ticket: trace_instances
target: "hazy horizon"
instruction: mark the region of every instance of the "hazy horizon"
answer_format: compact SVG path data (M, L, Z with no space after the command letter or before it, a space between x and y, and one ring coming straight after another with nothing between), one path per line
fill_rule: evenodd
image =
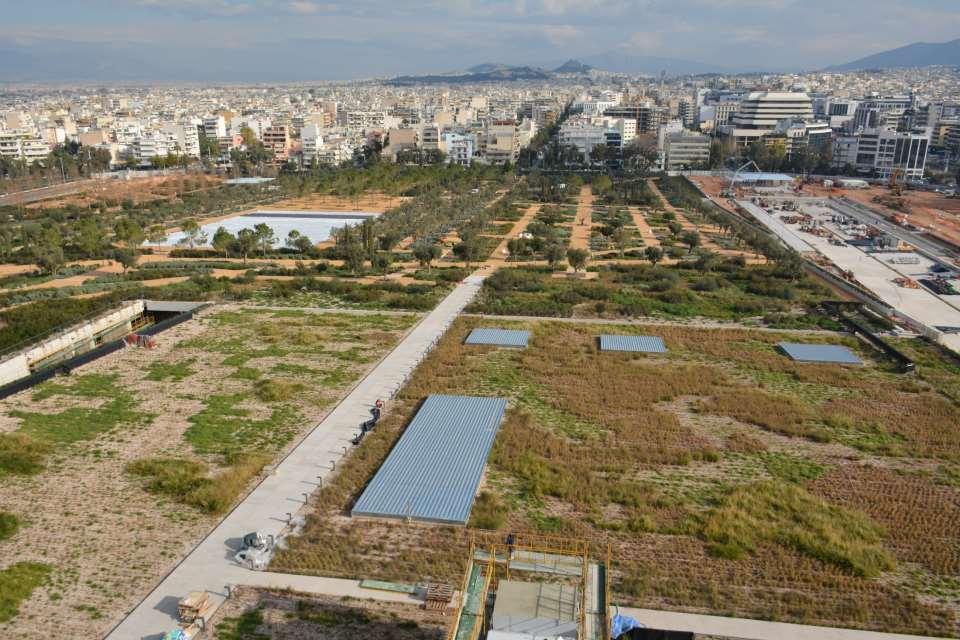
M82 3L46 0L27 4L0 0L5 20L0 29L0 82L110 81L115 82L194 82L212 80L228 83L338 80L453 71L486 62L551 67L568 59L619 58L650 64L649 73L664 68L675 73L712 72L793 71L817 69L916 42L944 42L960 36L960 16L951 0L923 0L907 6L887 0L853 0L844 4L785 0L455 0L448 2L420 0L400 4L374 0L320 2L307 0L94 0Z

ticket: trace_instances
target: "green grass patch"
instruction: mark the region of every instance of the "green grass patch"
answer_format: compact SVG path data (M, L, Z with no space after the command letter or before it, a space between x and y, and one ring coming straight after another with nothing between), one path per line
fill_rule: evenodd
M70 378L68 384L50 381L39 385L33 395L33 400L39 401L56 396L69 396L91 398L107 398L113 396L117 390L117 374L85 374Z
M70 444L93 439L101 435L112 431L121 425L136 425L153 418L136 410L138 404L129 393L121 392L114 399L97 408L73 407L58 413L51 414L19 411L12 411L10 415L22 421L19 431L36 439L57 444Z
M200 461L177 458L154 458L135 461L127 465L127 471L142 480L144 488L151 493L167 496L181 503L189 505L207 513L218 514L224 513L234 502L253 477L259 474L270 459L268 455L239 455L227 457L227 468L212 476L208 466Z
M20 604L31 596L34 590L46 582L53 568L48 565L34 562L18 562L0 572L0 623L7 623L18 615Z
M268 418L258 419L250 417L250 410L240 406L246 398L245 394L209 396L204 409L189 419L190 424L184 436L198 454L216 454L227 455L240 453L250 447L263 450L277 450L292 439L299 414L292 408L283 406L273 407Z
M270 636L257 631L264 622L262 611L258 609L253 609L243 613L239 616L226 618L216 626L216 639L221 640L269 640Z
M24 434L16 433L0 434L0 478L12 475L32 475L40 472L44 467L44 461L50 447L47 443L38 441Z
M6 512L0 512L0 541L11 538L18 530L20 526L20 522L16 515Z
M761 544L780 544L862 577L873 577L894 567L893 557L881 546L882 530L863 514L834 505L812 495L796 484L775 480L736 487L706 519L703 530L711 552L722 557L737 559L755 551Z
M156 381L168 381L178 382L183 380L195 373L191 366L196 360L192 358L173 363L155 362L150 364L146 378L147 380Z
M789 482L800 484L818 478L827 471L827 467L809 459L776 452L764 452L760 457L769 473L776 478Z

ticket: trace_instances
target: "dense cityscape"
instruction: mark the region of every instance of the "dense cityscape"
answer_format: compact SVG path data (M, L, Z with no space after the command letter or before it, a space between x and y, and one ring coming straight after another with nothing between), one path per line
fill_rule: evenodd
M941 40L959 14L934 0L907 13L883 4L808 8L787 3L475 2L435 4L185 0L69 4L52 0L60 22L40 22L24 7L9 7L0 55L0 631L27 640L76 636L123 640L925 640L960 635L960 41L890 43L890 30ZM519 66L481 60L500 50Z
M337 84L198 88L25 88L4 93L0 109L0 169L8 178L60 172L60 179L107 170L202 166L237 176L303 170L318 166L339 166L372 148L392 162L516 164L536 133L559 125L557 158L539 158L531 167L597 168L619 166L624 150L632 146L656 147L659 170L716 169L739 157L755 160L763 168L888 179L894 172L908 180L943 179L960 147L960 78L952 66L869 72L670 78L639 78L598 71L572 60L551 80L456 85L394 86L390 81ZM67 165L59 168L59 156L70 155Z

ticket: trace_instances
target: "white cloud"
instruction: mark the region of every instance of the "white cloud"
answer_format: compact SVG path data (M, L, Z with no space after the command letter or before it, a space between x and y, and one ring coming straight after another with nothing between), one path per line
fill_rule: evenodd
M299 14L311 14L318 13L321 8L317 3L306 0L299 0L288 3L290 10Z
M139 6L166 10L185 11L223 17L237 16L249 13L255 9L253 4L246 2L234 2L230 0L136 0Z
M560 46L569 45L582 39L583 33L577 28L571 25L544 25L542 30L547 40L554 46Z
M663 45L663 38L661 32L640 32L638 31L631 34L627 40L619 46L620 48L633 53L643 53L647 54L654 53L662 53Z

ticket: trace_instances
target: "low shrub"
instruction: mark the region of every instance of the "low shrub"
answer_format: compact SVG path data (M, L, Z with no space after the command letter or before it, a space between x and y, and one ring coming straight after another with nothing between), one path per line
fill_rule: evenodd
M19 520L16 515L6 512L0 512L0 541L5 540L13 536L18 530L20 525Z
M494 494L484 491L479 494L474 503L469 524L473 528L495 530L499 529L506 523L507 510L504 504Z
M12 433L8 434L0 434L0 477L11 475L30 475L38 473L43 469L45 457L50 448L48 444L34 439L24 434Z
M221 514L230 507L252 478L259 474L269 460L269 456L260 454L242 454L227 457L228 468L213 476L208 476L208 466L200 461L177 458L156 458L134 461L127 466L128 473L141 478L147 491L166 496L210 514Z
M16 617L19 612L20 603L29 598L35 589L46 582L53 569L49 565L33 562L17 562L0 572L0 623L6 623Z
M753 552L763 543L779 543L857 576L874 577L894 567L893 557L881 546L882 530L865 515L832 504L812 495L796 484L776 480L745 485L731 491L705 521L703 532L713 554L734 560Z
M256 393L258 398L266 402L279 402L289 400L297 394L301 393L306 389L303 384L290 379L282 378L260 380L256 386Z

